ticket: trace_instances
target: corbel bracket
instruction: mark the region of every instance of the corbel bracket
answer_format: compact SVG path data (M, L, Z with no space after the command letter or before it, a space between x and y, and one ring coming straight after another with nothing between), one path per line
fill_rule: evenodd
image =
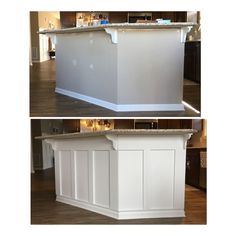
M188 26L181 28L181 30L180 39L181 43L185 43L186 39L187 33L190 32L191 28L192 30L192 26Z
M189 134L185 134L184 137L184 147L182 148L186 149L187 147L187 142L191 137L193 133L187 133Z
M107 34L110 34L112 43L115 44L119 43L118 42L118 33L117 29L111 28L104 28Z
M57 146L56 143L56 141L52 139L45 139L45 142L51 145L52 149L55 151Z
M109 134L105 135L106 138L112 142L112 145L115 151L116 150L118 149L118 136L116 135L112 135Z

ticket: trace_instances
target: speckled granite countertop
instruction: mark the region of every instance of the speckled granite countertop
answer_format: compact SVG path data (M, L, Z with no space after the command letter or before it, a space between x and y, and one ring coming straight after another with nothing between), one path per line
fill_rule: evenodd
M94 26L87 26L68 28L62 29L48 30L40 31L39 33L43 34L50 33L60 34L67 33L75 33L91 31L100 31L105 29L106 28L112 28L131 29L163 29L176 28L180 28L192 26L196 25L196 24L191 22L187 22L181 23L178 22L174 23L165 24L151 23L121 23L109 24Z
M130 129L116 129L112 130L105 131L89 132L85 132L79 133L81 132L73 133L60 134L54 135L50 135L35 137L35 139L69 139L87 137L91 137L107 135L178 135L195 133L198 131L191 129L159 129L155 130L145 129L136 129L138 130Z
M206 149L208 147L204 146L187 146L187 149Z

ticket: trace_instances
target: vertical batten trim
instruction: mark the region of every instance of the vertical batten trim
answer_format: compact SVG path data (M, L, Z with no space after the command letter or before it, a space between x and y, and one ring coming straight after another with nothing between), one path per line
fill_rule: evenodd
M110 156L110 150L106 150L108 153L108 169L109 175L107 176L109 176L108 181L109 183L108 184L109 192L108 190L109 197L108 195L109 200L108 203L109 201L108 205L109 203L108 208L112 207L111 206L111 196L110 191L111 177L111 168L110 164L111 166L110 158L111 154Z
M59 169L59 186L60 190L59 191L60 195L62 195L62 177L61 162L61 151L59 151L58 154L59 154L58 157L59 161L58 159Z
M77 188L78 184L77 179L78 179L77 168L77 152L78 151L74 150L74 156L73 160L74 158L73 164L74 162L74 193L75 199L78 199L78 192Z
M175 179L176 171L176 149L173 149L174 153L174 166L173 181L173 204L172 202L173 206L173 209L177 208L176 207L176 203L175 199L176 199L175 193L176 187L176 177Z
M145 179L145 174L144 163L146 154L146 150L142 150L142 209L145 209L145 182L144 177Z
M95 188L96 181L95 183L95 163L94 159L96 158L94 158L95 154L93 149L92 154L92 202L93 204L97 203L95 201L96 197Z

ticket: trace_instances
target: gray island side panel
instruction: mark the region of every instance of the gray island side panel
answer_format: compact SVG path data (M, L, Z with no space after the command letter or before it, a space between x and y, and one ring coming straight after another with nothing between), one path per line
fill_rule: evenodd
M183 92L183 82L184 44L180 40L180 29L142 29L142 32L138 30L129 30L119 31L118 38L119 41L118 46L118 103L123 104L131 104L135 103L142 104L152 104L156 103L171 104L178 104L182 102Z
M95 31L93 32L82 32L78 34L58 34L57 37L56 51L57 55L56 62L56 87L81 94L87 96L92 97L117 104L117 45L111 43L110 35L109 35L104 31Z

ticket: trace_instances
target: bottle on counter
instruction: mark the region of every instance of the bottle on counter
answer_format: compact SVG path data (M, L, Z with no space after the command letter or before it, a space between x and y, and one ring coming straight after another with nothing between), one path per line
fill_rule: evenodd
M76 27L80 27L83 26L83 19L81 15L80 17L76 19Z
M101 24L108 24L109 23L107 15L106 17L105 15L101 21Z

